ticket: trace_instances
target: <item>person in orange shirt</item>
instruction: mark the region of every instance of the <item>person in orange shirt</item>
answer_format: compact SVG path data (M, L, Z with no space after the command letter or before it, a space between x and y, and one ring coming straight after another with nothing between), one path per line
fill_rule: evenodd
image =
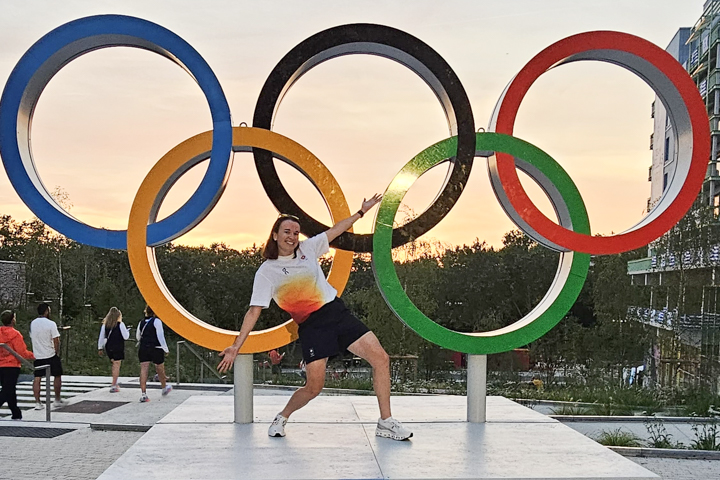
M0 347L0 406L7 402L11 412L13 420L22 420L22 413L17 404L16 384L20 373L21 362L4 348ZM32 352L27 350L22 334L15 328L16 320L14 312L7 310L0 313L0 320L2 324L0 327L0 343L4 343L22 357L32 361L35 358Z
M269 352L269 356L271 361L272 369L272 374L280 376L281 372L281 364L282 360L286 353L280 354L277 349L274 349Z

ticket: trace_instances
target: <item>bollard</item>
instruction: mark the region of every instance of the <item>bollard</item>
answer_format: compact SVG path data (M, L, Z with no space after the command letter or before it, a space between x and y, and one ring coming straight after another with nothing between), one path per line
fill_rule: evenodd
M253 413L253 354L241 354L236 357L234 364L234 423L253 423L254 414Z
M487 391L486 387L487 369L487 355L468 355L467 362L467 421L471 423L486 423L486 397Z

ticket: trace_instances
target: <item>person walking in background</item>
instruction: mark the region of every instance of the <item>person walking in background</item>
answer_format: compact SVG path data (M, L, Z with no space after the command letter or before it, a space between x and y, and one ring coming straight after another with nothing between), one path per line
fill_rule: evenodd
M141 397L139 402L148 402L150 401L146 393L146 387L150 362L154 363L155 367L162 389L162 395L165 396L172 390L171 386L166 384L166 378L164 364L164 358L169 352L164 335L163 326L161 320L156 317L150 306L146 306L144 313L144 317L137 329L136 333L136 337L140 344L139 346L138 355L141 366L140 375Z
M110 389L111 394L119 392L118 380L121 364L124 357L124 350L125 342L129 337L129 332L122 320L122 314L117 308L113 306L105 317L102 324L98 340L98 352L101 357L104 350L112 363L112 385Z
M40 303L37 308L39 316L30 323L30 335L34 354L36 359L34 363L35 367L50 365L50 372L54 379L54 387L55 399L54 406L59 407L65 403L61 398L61 391L63 370L61 360L59 356L60 348L60 335L56 323L49 319L51 311L50 306L46 303ZM40 389L41 379L45 374L45 369L36 369L34 373L33 391L36 403L35 410L42 410L43 406L40 400Z
M22 420L22 413L17 404L16 386L20 371L21 364L19 360L5 349L0 347L0 408L6 401L11 412L11 419L16 420ZM22 357L31 360L35 358L32 352L27 350L24 339L21 333L15 329L16 320L14 312L7 310L0 313L0 343L4 343Z
M277 349L272 349L269 353L271 364L271 371L274 376L276 376L276 380L278 380L282 372L281 367L281 363L286 353L280 354Z

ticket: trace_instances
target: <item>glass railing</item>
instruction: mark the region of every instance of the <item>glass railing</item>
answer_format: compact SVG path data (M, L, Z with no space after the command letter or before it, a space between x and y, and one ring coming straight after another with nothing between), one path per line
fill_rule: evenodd
M640 273L645 272L651 270L651 257L641 259L629 261L627 265L627 274Z

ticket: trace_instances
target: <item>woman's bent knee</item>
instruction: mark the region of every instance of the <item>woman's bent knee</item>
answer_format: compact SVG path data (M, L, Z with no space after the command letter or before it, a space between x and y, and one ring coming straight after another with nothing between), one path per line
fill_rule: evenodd
M375 355L371 364L373 368L385 368L389 367L390 359L388 354L383 349Z

